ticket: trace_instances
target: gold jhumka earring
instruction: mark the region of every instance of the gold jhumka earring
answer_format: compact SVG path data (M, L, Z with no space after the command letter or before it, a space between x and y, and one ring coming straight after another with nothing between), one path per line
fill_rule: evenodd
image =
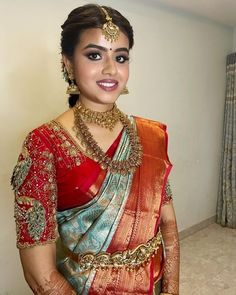
M68 83L69 83L66 93L70 95L76 95L80 94L80 92L77 85L75 83L74 77L72 71L68 72L62 59L61 61L61 67L63 75L64 80Z
M80 94L80 92L77 86L74 81L75 81L74 78L73 74L71 72L69 73L68 74L69 81L70 85L69 83L66 93L70 95L76 95Z

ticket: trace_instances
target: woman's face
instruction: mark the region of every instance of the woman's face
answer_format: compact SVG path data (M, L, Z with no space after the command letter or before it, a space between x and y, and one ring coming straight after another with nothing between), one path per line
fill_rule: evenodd
M80 100L88 107L96 108L98 110L102 110L107 108L116 101L121 92L126 85L129 75L129 42L127 36L120 31L119 37L117 41L111 43L105 39L101 29L98 28L94 29L88 29L83 32L80 37L80 40L75 50L72 63L70 63L68 59L64 60L66 64L72 67L76 82L80 91Z

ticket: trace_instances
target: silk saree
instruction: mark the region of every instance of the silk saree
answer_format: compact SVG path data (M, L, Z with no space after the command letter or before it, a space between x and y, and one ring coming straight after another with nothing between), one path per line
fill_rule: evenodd
M100 253L108 256L114 253L123 253L128 250L134 251L141 245L147 245L155 236L160 235L160 217L162 205L170 200L171 196L167 179L172 166L167 155L167 147L168 141L165 125L157 122L131 116L132 123L136 128L143 147L142 165L134 172L124 175L102 170L98 164L82 151L67 131L57 121L52 121L32 131L27 137L13 173L12 184L15 191L15 214L17 234L17 248L23 248L53 242L57 242L57 268L70 283L79 294L158 294L158 285L154 282L160 282L162 276L164 261L163 245L160 243L152 256L136 267L134 260L134 267L94 267L93 260L87 261L82 265L78 257L87 253L93 258ZM106 153L117 160L125 160L130 152L129 139L124 128Z

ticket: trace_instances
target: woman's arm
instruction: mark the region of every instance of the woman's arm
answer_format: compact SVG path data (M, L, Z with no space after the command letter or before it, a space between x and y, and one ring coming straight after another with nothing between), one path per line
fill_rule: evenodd
M54 242L50 244L30 247L31 248L20 249L20 256L24 272L25 279L32 290L34 294L41 295L76 295L76 292L74 290L61 274L57 271L55 262L56 258L56 246Z
M163 238L165 251L165 261L163 274L162 285L162 290L163 294L168 294L179 295L179 270L180 258L179 243L178 232L175 214L173 206L172 201L162 206L161 219L161 230Z

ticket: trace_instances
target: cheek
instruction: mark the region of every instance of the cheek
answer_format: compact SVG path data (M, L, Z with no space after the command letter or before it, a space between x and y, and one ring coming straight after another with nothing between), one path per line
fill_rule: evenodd
M123 68L122 67L121 74L123 78L123 79L127 81L129 77L129 65L127 66Z
M97 73L97 69L93 65L80 63L75 69L75 74L76 78L80 81L81 80L91 79Z

